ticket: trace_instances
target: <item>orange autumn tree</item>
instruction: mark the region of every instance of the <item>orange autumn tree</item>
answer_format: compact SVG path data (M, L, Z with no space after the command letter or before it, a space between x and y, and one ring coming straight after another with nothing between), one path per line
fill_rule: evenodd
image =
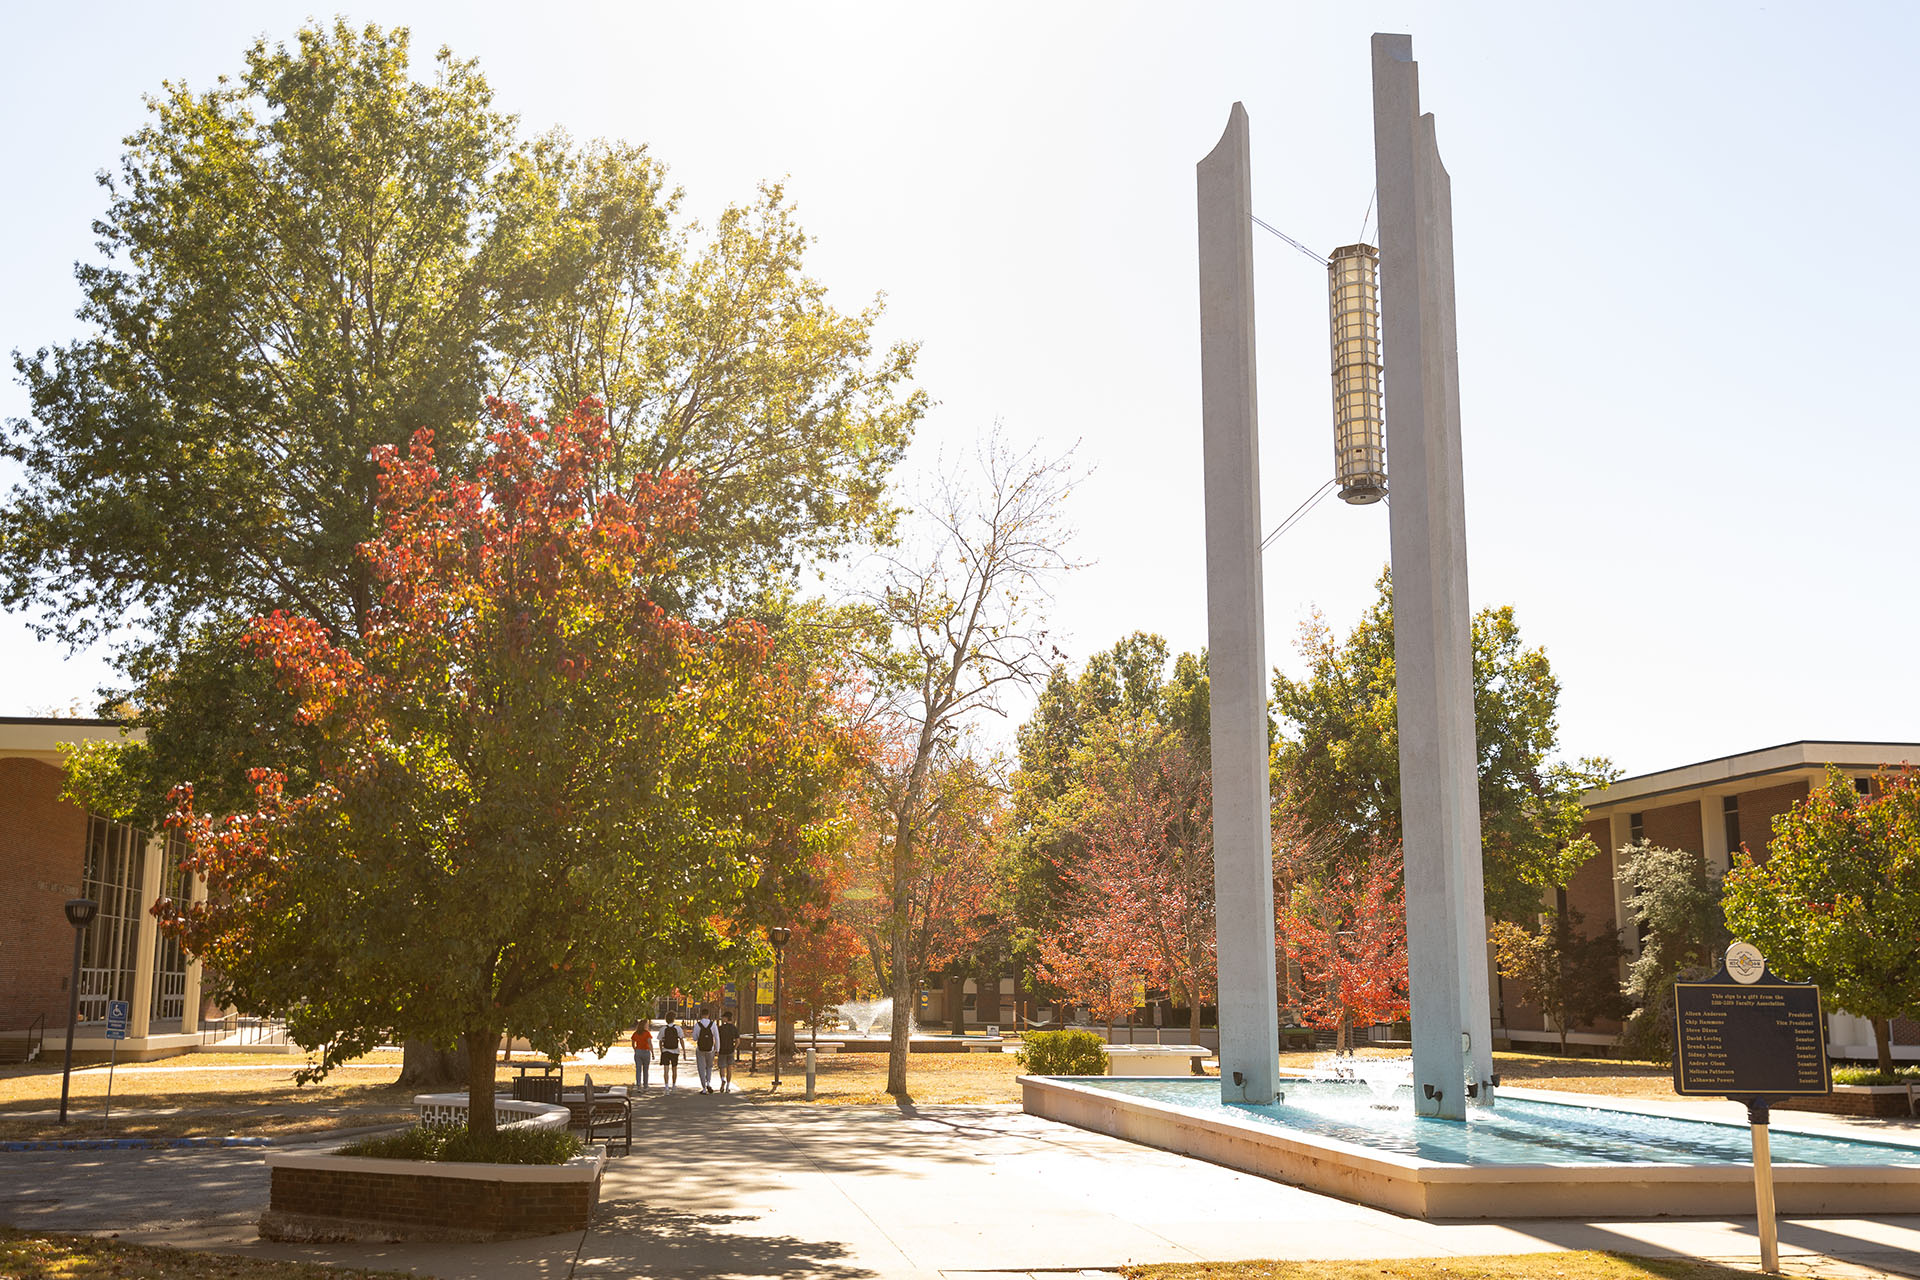
M769 636L756 624L701 630L660 604L676 545L697 524L698 486L687 474L642 475L615 492L595 492L594 477L608 474L608 433L591 404L550 427L492 401L488 446L473 478L443 474L424 430L405 451L377 449L379 531L361 548L378 594L358 651L350 651L318 621L278 613L254 620L247 643L294 698L319 747L294 777L264 761L253 772L255 806L231 817L200 814L183 788L172 821L190 841L189 867L208 877L209 902L156 907L166 927L220 974L221 998L245 1010L285 1012L293 1040L319 1054L315 1076L387 1039L417 1037L466 1049L472 1128L491 1130L495 1052L503 1032L524 1035L546 1052L609 1044L653 992L705 983L756 945L741 923L809 848L825 786L803 785L839 767L837 738L816 684L779 660Z
M1317 880L1294 887L1291 901L1281 904L1278 923L1283 946L1302 971L1301 1016L1310 1026L1338 1028L1340 1048L1350 1047L1352 1027L1405 1018L1409 1011L1409 974L1400 846L1374 841L1367 845L1363 862L1340 862L1327 867Z
M1217 982L1210 772L1183 731L1159 725L1150 717L1113 717L1096 726L1072 758L1078 781L1069 796L1085 852L1058 871L1067 892L1059 926L1039 937L1040 975L1110 1023L1131 1014L1140 986L1163 987L1190 1010L1190 1030L1198 1037L1201 1006L1210 1000Z

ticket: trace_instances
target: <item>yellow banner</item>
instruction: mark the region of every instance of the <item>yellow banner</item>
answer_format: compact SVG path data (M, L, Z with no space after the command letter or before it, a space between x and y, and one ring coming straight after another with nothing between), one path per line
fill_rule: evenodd
M761 972L758 976L758 986L757 1003L770 1006L774 1001L774 977L772 969L768 969Z

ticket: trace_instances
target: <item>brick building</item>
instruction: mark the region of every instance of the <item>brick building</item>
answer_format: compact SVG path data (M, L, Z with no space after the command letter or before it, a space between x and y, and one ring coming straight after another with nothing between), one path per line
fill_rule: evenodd
M100 909L82 938L76 1055L95 1056L106 1052L105 1021L108 1000L125 1000L130 1006L128 1033L118 1049L122 1057L157 1057L199 1044L200 971L171 940L163 938L147 908L162 896L180 896L199 891L178 868L179 842L90 814L60 797L64 782L58 743L86 740L116 741L124 731L110 720L0 718L0 907L0 1036L16 1047L38 1026L48 1051L64 1048L73 961L73 931L63 912L67 898L92 897Z
M1642 840L1700 855L1718 874L1729 869L1731 852L1743 846L1763 860L1771 840L1771 823L1823 781L1830 763L1863 786L1882 767L1920 761L1920 743L1878 743L1799 741L1624 779L1581 797L1588 816L1584 830L1602 854L1588 862L1564 889L1566 902L1585 917L1581 927L1589 933L1613 921L1630 956L1637 954L1638 941L1625 900L1631 891L1620 876L1621 848ZM1512 981L1500 981L1495 990L1496 1034L1520 1048L1558 1040L1558 1034ZM1829 1018L1829 1049L1834 1058L1873 1058L1875 1049L1870 1024L1859 1018L1837 1013ZM1920 1024L1901 1019L1894 1024L1895 1057L1920 1060ZM1569 1035L1570 1044L1610 1044L1620 1027L1605 1023Z

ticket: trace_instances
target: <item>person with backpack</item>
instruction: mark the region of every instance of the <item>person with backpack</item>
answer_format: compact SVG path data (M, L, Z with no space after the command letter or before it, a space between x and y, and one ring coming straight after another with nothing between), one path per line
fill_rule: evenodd
M660 1060L663 1078L663 1091L669 1091L674 1087L677 1077L677 1065L682 1038L682 1033L672 1020L667 1020L663 1028L659 1039L660 1049Z
M701 1018L695 1023L695 1047L697 1071L703 1093L712 1093L711 1078L715 1054L719 1043L719 1028L712 1016L710 1008L703 1007Z
M724 1013L719 1033L719 1050L717 1063L721 1078L721 1088L723 1092L730 1090L733 1065L740 1033L734 1021L734 1013L730 1010Z
M653 1039L649 1020L643 1018L638 1023L631 1039L634 1056L636 1075L636 1086L639 1092L645 1092L648 1088L653 1047Z

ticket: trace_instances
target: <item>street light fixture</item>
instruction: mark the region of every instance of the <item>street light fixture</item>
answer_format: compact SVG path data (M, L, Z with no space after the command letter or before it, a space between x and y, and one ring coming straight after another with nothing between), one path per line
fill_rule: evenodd
M773 926L768 929L768 938L776 953L775 977L773 1069L772 1086L777 1088L780 1082L780 1037L782 1025L783 987L783 952L791 937L791 930L784 926Z
M67 1124L70 1078L74 1043L77 1027L77 1010L83 937L86 929L97 913L98 904L94 899L76 898L65 901L64 910L67 919L74 929L74 942L72 968L70 983L70 1006L66 1032L61 1102L59 1112L59 1124Z

